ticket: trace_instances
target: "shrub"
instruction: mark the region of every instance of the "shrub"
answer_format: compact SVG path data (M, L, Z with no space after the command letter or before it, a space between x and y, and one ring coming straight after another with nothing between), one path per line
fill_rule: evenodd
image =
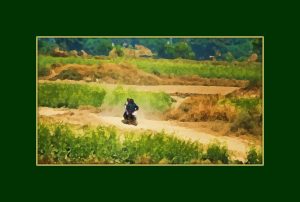
M229 156L227 147L224 145L222 145L218 142L214 142L210 144L209 145L207 151L206 158L210 160L211 162L216 163L219 161L226 164L229 163Z
M42 67L38 69L38 76L48 76L50 73L50 68L44 67Z
M56 78L63 80L67 79L70 80L82 80L83 76L75 70L67 69L68 70L64 70L61 72L60 73Z
M122 57L124 55L123 48L119 45L118 44L115 48L115 49L117 56Z
M261 164L262 162L262 154L261 152L257 152L255 147L253 146L252 146L247 153L247 164Z
M224 57L226 58L224 59L228 62L231 62L235 60L235 59L232 53L231 52L227 52Z
M243 129L248 132L255 135L260 135L262 134L261 125L262 120L261 119L261 115L257 114L254 114L248 111L243 110L239 112L235 120L234 121L231 125L231 131L236 132L240 129Z

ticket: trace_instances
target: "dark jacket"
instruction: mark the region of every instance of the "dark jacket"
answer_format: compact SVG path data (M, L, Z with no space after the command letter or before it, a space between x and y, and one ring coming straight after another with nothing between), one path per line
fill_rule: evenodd
M130 114L131 114L135 111L139 110L139 107L133 102L132 101L128 102L128 104L126 106L126 111Z

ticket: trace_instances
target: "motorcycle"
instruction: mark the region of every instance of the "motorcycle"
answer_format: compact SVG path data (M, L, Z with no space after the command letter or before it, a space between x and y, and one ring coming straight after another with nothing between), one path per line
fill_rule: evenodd
M125 124L133 125L137 126L138 122L137 124L137 111L135 111L131 114L130 114L127 112L125 112L123 118L125 119L121 121Z

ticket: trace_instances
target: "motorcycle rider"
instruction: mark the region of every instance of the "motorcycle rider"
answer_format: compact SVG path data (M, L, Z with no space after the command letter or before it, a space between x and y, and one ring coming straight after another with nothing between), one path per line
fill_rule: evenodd
M134 112L138 110L139 110L138 104L137 106L133 99L129 98L127 98L127 102L125 104L125 111L123 115L124 119L127 120L133 118L133 116L132 118Z

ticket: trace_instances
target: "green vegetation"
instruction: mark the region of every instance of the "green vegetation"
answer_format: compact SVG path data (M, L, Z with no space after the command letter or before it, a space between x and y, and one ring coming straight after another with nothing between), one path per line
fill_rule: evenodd
M161 57L166 58L174 59L175 58L193 59L195 58L195 54L192 50L191 46L186 42L182 42L184 41L173 44L166 44L160 49L158 53Z
M54 65L74 64L99 65L105 63L117 63L117 64L125 62L126 63L135 65L138 68L146 72L158 75L175 76L186 76L197 75L206 78L223 78L227 79L250 80L252 83L261 85L262 74L261 67L261 63L251 63L239 62L235 63L225 62L198 61L181 59L157 59L131 58L119 58L108 60L97 59L93 58L71 57L55 57L40 55L39 58L39 76L44 72L44 69L50 69Z
M164 133L165 132L138 132L140 133L128 132L122 133L113 127L98 126L97 128L87 127L83 127L80 133L70 125L58 124L40 123L38 126L38 159L40 163L91 163L114 164L176 164L209 162L216 163L229 163L227 148L217 143L212 143L205 154L202 145L196 142L185 141Z
M227 98L219 101L218 104L224 105L228 104L234 106L237 110L237 114L231 125L231 131L236 132L239 130L244 130L249 133L257 135L261 135L262 133L262 107L261 98L239 98L233 97L235 98Z
M71 64L76 64L95 65L100 65L105 61L97 59L93 58L71 57L73 56L67 57L55 57L43 55L39 55L38 58L38 75L41 76L47 76L52 68L62 65Z
M58 79L65 80L65 79L72 80L82 80L83 78L83 76L79 73L78 72L73 70L67 69L68 70L63 70L57 77Z
M260 151L256 151L256 148L253 146L252 146L247 153L247 162L245 163L250 164L262 164L262 153Z
M115 49L117 56L122 57L124 54L122 47L123 46L117 45L115 48Z
M44 67L49 66L50 68L52 64L57 64L61 65L70 64L77 64L94 65L100 65L102 62L102 60L97 59L90 57L92 58L75 57L69 56L71 57L56 57L43 55L39 55L38 62L38 66L40 67Z
M231 97L233 98L228 98L218 101L218 104L227 104L232 105L236 107L241 110L246 111L252 111L254 110L261 111L262 101L261 103L261 98L255 97L257 98L243 98Z
M136 91L132 89L126 89L121 86L119 86L112 90L108 90L103 105L108 106L123 106L127 98L133 98L138 105L145 110L154 111L163 112L170 108L172 101L171 97L167 94L163 92L157 93L152 92L148 92Z
M143 70L149 73L157 72L161 75L182 76L187 76L196 75L207 78L223 78L227 79L250 80L261 81L262 74L261 67L261 63L248 63L250 64L242 63L238 63L216 62L201 62L179 59L174 60L160 59L133 59L128 62L136 65L138 68Z
M211 161L211 162L216 163L219 161L221 161L223 163L228 163L229 161L229 156L227 147L224 145L222 145L218 142L214 142L210 144L209 145L207 151L206 157Z
M262 48L262 40L259 38L253 39L255 38L114 38L110 39L106 38L40 38L38 46L40 53L49 55L53 47L58 47L63 50L78 50L76 51L85 50L88 54L97 55L107 55L112 48L112 45L127 47L134 47L136 44L143 45L149 48L160 58L185 58L203 60L208 60L210 56L215 56L219 60L224 60L226 57L226 53L230 52L235 59L242 60L246 59L253 53L259 54L258 55L259 60L261 60Z
M81 84L75 84L53 83L40 83L38 87L38 100L39 106L58 107L78 108L81 105L88 105L96 107L100 107L102 103L106 93L102 87L98 86L93 86Z
M161 92L162 93L146 92L141 92L129 89L130 90L125 89L120 86L113 89L105 88L99 85L91 84L58 83L46 82L48 83L39 83L39 106L60 107L77 108L82 105L87 105L97 107L104 105L103 107L119 107L123 109L123 106L127 98L133 98L140 107L147 111L147 110L156 112L163 112L168 109L172 103L171 98L168 94Z

